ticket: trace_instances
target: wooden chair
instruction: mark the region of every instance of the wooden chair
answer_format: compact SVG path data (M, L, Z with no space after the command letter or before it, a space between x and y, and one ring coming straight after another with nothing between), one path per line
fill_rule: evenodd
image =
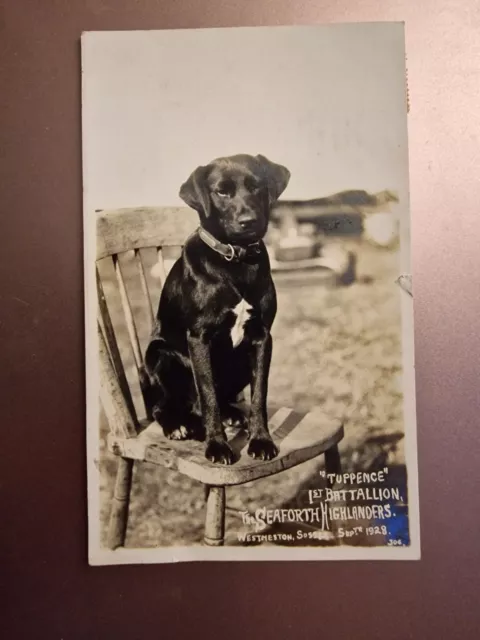
M127 523L134 461L155 463L187 475L206 486L206 509L204 542L208 545L221 546L224 541L225 515L225 486L238 485L277 473L323 454L328 473L340 473L340 459L337 444L344 437L342 424L327 418L317 409L303 415L285 407L269 407L269 428L279 449L279 456L273 460L264 462L251 459L246 453L247 440L244 431L226 430L229 441L238 459L236 463L228 467L211 464L204 456L204 444L192 441L174 442L164 437L160 426L146 414L144 419L138 417L127 378L98 267L99 261L109 261L114 270L123 314L140 388L144 393L146 377L139 337L128 290L128 283L123 272L120 256L125 252L132 252L151 329L154 316L142 250L156 248L163 282L166 276L163 255L166 247L176 247L180 251L182 243L198 225L197 214L189 209L179 208L162 209L146 208L97 212L97 252L98 326L100 373L100 400L109 426L108 447L118 458L118 467L109 523L108 546L113 549L124 545Z

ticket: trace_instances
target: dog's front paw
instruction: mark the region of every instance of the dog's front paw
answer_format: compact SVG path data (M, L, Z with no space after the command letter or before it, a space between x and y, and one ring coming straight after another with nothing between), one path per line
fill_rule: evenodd
M234 461L234 455L232 450L224 438L214 438L209 440L206 447L205 455L207 459L214 463L226 465L231 465Z
M265 437L255 437L251 439L248 448L248 453L252 458L267 461L275 458L278 454L278 449L271 438L270 436Z

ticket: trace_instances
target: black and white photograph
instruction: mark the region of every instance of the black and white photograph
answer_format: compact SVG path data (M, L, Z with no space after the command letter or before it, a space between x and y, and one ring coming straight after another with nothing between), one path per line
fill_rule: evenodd
M82 37L82 133L83 155L89 562L93 565L152 563L204 560L411 560L420 558L412 290L410 284L410 222L408 164L408 94L403 23L361 23L318 26L230 28L157 31L85 32Z

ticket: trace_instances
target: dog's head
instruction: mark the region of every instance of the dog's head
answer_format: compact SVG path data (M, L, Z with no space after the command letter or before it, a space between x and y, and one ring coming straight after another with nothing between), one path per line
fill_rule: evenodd
M202 226L222 241L238 244L255 242L263 237L267 230L271 206L286 188L290 178L290 172L284 166L273 163L264 156L237 155L232 157L218 158L207 165L198 167L181 187L179 195L188 205L199 213Z

